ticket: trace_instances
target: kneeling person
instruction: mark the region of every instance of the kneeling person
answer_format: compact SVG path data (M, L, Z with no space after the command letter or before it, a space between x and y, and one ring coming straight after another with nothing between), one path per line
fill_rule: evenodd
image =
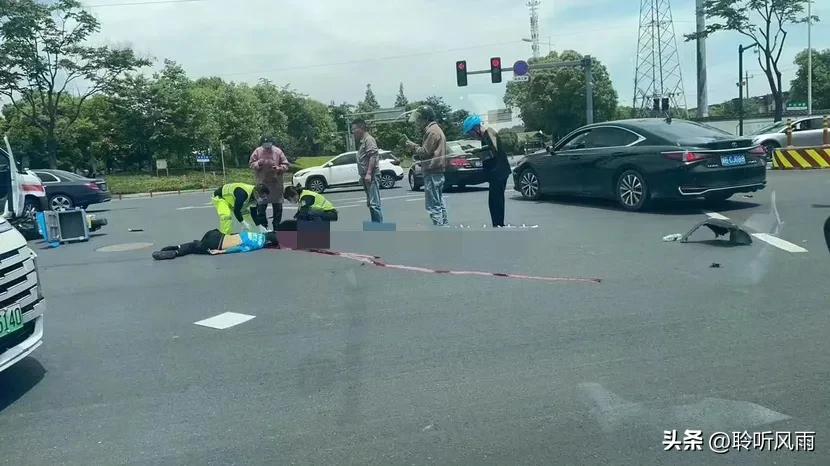
M264 233L244 231L238 234L225 234L215 229L206 233L201 240L196 240L175 246L169 246L153 253L153 258L157 260L168 260L191 254L211 255L237 253L253 251L268 247L279 247L276 231Z
M257 212L257 204L271 193L265 185L260 184L256 186L244 183L229 183L216 190L212 200L219 218L219 231L223 234L228 235L232 233L234 217L247 230L254 230L256 226L261 226L260 231L264 231L268 221Z
M299 205L298 211L295 216L296 220L315 221L313 220L332 222L338 220L338 214L336 209L332 203L326 199L323 195L313 191L304 189L300 186L295 188L290 186L284 189L284 198Z

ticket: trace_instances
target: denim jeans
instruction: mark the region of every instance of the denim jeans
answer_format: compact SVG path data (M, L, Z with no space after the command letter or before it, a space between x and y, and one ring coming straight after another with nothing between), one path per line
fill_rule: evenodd
M435 174L424 173L424 184L426 209L429 214L434 225L443 226L448 224L447 211L443 197L443 189L445 178L443 173Z
M383 218L381 206L381 198L379 186L380 184L380 178L379 174L375 174L371 183L367 185L364 180L362 182L367 198L367 206L370 212L371 221L375 223L383 223Z

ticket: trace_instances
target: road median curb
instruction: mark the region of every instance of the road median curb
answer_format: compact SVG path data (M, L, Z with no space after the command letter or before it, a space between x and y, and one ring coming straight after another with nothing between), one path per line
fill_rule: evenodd
M799 170L822 169L830 168L830 146L823 146L819 147L796 147L776 149L773 155L772 170Z

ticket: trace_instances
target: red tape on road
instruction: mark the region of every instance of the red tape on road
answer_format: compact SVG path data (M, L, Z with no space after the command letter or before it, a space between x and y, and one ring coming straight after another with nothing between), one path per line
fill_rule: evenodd
M336 256L380 267L416 272L457 275L493 277L526 280L552 282L572 282L596 284L600 284L602 280L598 278L547 277L519 274L470 271L441 270L403 265L395 264L388 264L382 261L382 257L354 253L342 252L320 249L308 249L307 251L317 254L329 256Z

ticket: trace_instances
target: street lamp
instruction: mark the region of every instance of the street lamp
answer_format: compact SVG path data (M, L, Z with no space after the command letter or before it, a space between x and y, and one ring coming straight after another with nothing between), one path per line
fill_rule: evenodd
M739 45L738 51L739 53L739 67L738 80L739 94L738 105L739 127L739 136L743 136L744 124L743 92L742 82L743 78L743 55L744 51L755 48L759 45L756 43L748 46Z

